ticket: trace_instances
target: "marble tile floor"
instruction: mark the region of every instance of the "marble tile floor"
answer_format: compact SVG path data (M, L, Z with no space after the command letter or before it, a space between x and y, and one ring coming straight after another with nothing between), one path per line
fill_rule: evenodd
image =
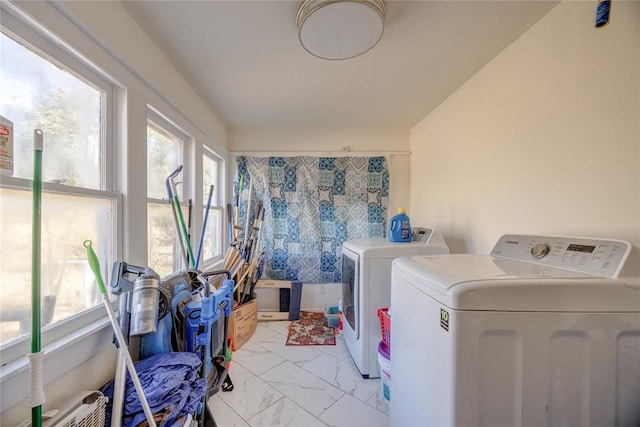
M349 353L342 336L337 334L336 346L285 346L290 321L258 322L257 329L251 339L232 355L230 374L235 389L230 392L219 392L210 398L208 403L213 412L215 421L218 427L237 426L291 426L295 427L318 426L388 426L388 403L381 396L380 378L362 379Z

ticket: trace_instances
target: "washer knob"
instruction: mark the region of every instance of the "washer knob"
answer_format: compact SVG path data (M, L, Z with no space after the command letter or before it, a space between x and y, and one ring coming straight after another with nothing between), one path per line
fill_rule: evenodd
M548 245L545 243L537 243L532 247L530 252L533 258L538 259L545 257L548 253L550 249Z

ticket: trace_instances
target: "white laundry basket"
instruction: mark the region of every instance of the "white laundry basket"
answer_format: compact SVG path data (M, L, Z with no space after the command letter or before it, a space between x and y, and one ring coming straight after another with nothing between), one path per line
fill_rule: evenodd
M390 348L381 341L378 347L378 361L380 374L381 384L381 393L383 397L386 401L390 401L391 375Z

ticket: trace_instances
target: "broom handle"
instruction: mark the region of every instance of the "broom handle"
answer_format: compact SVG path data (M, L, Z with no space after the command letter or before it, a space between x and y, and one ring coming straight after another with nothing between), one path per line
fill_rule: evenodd
M32 301L31 326L32 332L31 353L29 357L31 372L31 390L32 418L32 426L38 427L42 426L42 404L46 401L43 390L42 379L41 330L40 308L41 302L41 209L42 187L42 167L43 131L37 128L34 132L34 163L33 196L32 239Z
M214 190L214 185L210 185L210 189L206 206L206 210L202 226L199 242L195 263L195 269L198 269L202 252L205 235L205 231L208 219L209 212L211 207L212 198Z
M252 177L249 180L249 192L246 212L245 233L244 231L242 249L246 260L246 250L248 242L250 229L251 220L250 215L251 211L252 195Z
M87 251L88 262L94 274L100 291L103 297L103 302L106 309L114 331L124 359L147 420L150 427L156 427L155 421L138 376L127 346L126 341L118 324L116 316L109 300L100 270L99 262L96 255L91 246L91 240L85 240L83 244Z
M188 265L193 268L195 264L194 259L193 253L190 242L184 219L176 186L174 179L170 176L170 183L173 195L174 206L178 219L180 228L177 233L183 237L185 245L188 253L189 259Z

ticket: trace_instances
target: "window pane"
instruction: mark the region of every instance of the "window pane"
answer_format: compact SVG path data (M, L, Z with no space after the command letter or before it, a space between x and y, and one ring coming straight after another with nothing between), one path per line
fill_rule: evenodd
M101 189L101 103L102 93L63 69L59 68L3 34L0 37L0 71L1 81L0 113L14 124L14 177L32 179L33 130L39 127L44 133L43 169L43 181L58 182L73 186L95 189Z
M206 204L208 200L211 185L214 185L214 190L211 202L211 206L205 227L205 233L202 252L201 262L208 260L212 258L221 256L223 234L222 225L224 217L223 211L218 205L218 199L217 194L219 193L218 182L218 170L219 164L218 160L207 154L206 150L202 158L203 166L203 200L204 206L203 217L204 219L207 213Z
M148 180L147 189L149 198L163 199L167 199L168 195L166 187L166 179L170 173L174 171L182 162L181 149L182 151L182 140L174 135L153 124L149 124L147 131L147 142ZM184 174L184 170L176 179L176 184L181 181ZM182 185L176 185L179 195L182 195Z
M218 206L217 194L218 186L217 180L218 172L218 162L206 155L203 155L203 199L205 206L209 196L210 186L214 184L214 192L212 198L212 202L211 206Z
M94 249L99 259L105 281L113 262L113 230L109 228L113 221L114 202L110 200L64 195L42 194L41 246L41 294L43 302L42 316L43 324L50 324L65 319L100 303L101 299L93 274L89 267L83 242L87 239L92 240ZM0 251L2 258L0 265L0 345L18 337L30 333L31 287L32 192L0 188L1 233L0 238Z
M222 228L223 210L218 208L210 208L207 220L202 252L202 261L218 256L221 256L222 238ZM206 208L203 211L203 219L206 214Z
M177 236L172 211L172 207L169 203L165 204L157 204L149 203L148 208L148 266L162 277L171 273L175 270L174 262L174 251L175 246L180 244L175 240ZM180 254L182 249L178 248L175 253Z

